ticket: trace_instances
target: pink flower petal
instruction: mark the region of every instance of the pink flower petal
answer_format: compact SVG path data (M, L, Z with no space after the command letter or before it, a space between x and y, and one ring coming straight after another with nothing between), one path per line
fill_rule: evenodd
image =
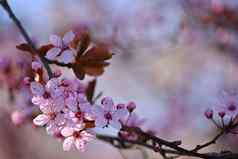
M65 151L69 151L71 148L75 140L74 137L68 137L64 140L63 145L63 150Z
M106 112L107 111L113 111L115 108L114 103L111 97L104 97L101 102Z
M75 57L73 51L69 50L65 50L64 53L63 51L59 57L57 57L57 60L58 62L66 64L73 63L75 62Z
M75 37L75 33L74 35L73 31L70 31L66 33L65 34L63 38L63 42L65 46L66 44L66 46L70 44L69 43L73 41Z
M68 137L72 135L74 131L74 129L72 128L66 127L61 130L61 133L64 137Z
M60 37L56 35L51 35L50 38L50 43L51 43L55 46L61 48L63 47L63 42L61 38L62 37Z
M46 53L45 57L49 60L56 60L56 57L60 54L61 50L60 48L55 48L57 47L51 49Z
M95 121L95 125L98 127L103 127L107 125L107 121L104 117L104 116L100 117L97 117Z
M85 150L85 142L79 139L76 139L75 142L75 146L79 151L84 152Z
M43 95L45 91L43 85L42 85L38 82L31 82L30 87L32 94L36 96L42 96Z
M65 103L68 107L68 108L74 112L76 112L78 110L77 105L77 101L76 97L70 96L67 98L66 97Z
M34 124L40 126L42 126L46 124L50 119L50 117L44 114L41 114L37 116L33 121Z

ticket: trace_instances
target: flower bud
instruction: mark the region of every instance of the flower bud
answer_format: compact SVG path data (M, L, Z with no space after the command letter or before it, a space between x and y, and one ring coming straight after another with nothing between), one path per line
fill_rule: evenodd
M207 109L204 114L205 115L207 119L212 119L213 117L213 110L211 109Z
M11 120L14 125L19 126L23 124L25 120L25 116L24 113L17 111L13 111L15 112L12 112L11 116Z
M127 104L127 108L130 113L133 112L136 107L136 104L134 102L130 102Z
M223 117L227 114L224 112L219 112L218 114L221 118L225 118Z

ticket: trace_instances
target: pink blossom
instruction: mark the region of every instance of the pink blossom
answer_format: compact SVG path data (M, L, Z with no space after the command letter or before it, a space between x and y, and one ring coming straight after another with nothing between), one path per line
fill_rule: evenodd
M60 111L63 109L57 106L52 104L52 105L41 107L40 108L43 113L43 114L38 115L33 121L35 125L39 126L43 126L46 125L47 132L50 134L54 134L54 132L59 130L60 129L61 129L65 122L64 116Z
M44 94L45 90L43 85L38 82L34 82L34 81L30 83L30 88L33 95L38 96L42 96Z
M89 131L84 130L82 125L78 125L72 128L70 127L64 127L66 128L62 129L61 133L65 138L64 142L63 143L63 150L65 151L69 151L72 147L73 146L77 147L75 148L81 151L85 151L85 145L90 141L95 138L95 134L94 136L93 134L88 132Z
M213 117L213 110L209 108L205 111L204 115L205 115L207 119L212 119Z
M107 127L110 125L115 128L120 129L121 127L120 119L124 118L128 113L129 112L125 109L117 109L117 108L114 104L112 99L110 97L106 97L102 99L102 105L100 106L96 106L92 109L94 109L94 112L93 112L96 118L96 126L103 127Z
M55 60L62 63L66 64L75 62L75 51L69 46L72 41L74 40L75 36L75 34L71 31L67 32L63 37L64 38L62 38L56 35L51 35L50 38L50 43L54 45L55 46L46 53L46 58L50 60Z

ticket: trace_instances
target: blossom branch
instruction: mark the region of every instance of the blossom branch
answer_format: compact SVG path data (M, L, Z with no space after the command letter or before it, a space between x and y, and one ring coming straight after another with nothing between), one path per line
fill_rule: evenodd
M159 152L158 150L159 153L164 152L160 155L162 155L166 158L166 154L170 154L182 156L189 156L201 158L206 159L234 159L238 157L238 154L229 152L225 152L217 153L216 152L210 153L201 153L195 152L210 145L215 143L224 133L225 132L221 132L210 141L202 145L198 146L194 149L192 150L188 150L178 146L177 142L171 142L157 137L147 133L143 132L141 129L137 128L133 128L135 131L147 139L157 143L157 144L161 145ZM155 151L155 149L154 145L150 144L149 142L145 142L137 140L130 140L123 138L104 135L97 135L98 139L109 143L118 148L125 149L133 147L133 145L139 145ZM162 147L165 146L169 148L170 149L166 149Z
M49 76L50 79L53 75L53 74L50 67L44 57L37 53L38 52L36 47L30 37L25 29L18 18L16 16L12 10L8 2L6 1L8 0L1 0L0 3L1 5L8 14L10 18L15 24L26 41L30 46L35 53L38 54L38 55L46 70Z

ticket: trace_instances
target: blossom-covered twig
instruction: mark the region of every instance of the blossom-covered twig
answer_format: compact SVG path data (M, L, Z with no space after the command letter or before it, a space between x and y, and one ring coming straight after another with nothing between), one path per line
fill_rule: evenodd
M238 155L238 154L230 152L223 152L217 153L219 152L205 153L199 153L194 151L195 149L193 150L189 150L181 147L176 144L176 142L172 142L159 138L148 133L144 132L138 128L134 129L136 132L141 134L145 137L154 141L161 145L160 149L162 149L159 151L163 151L164 154L170 154L182 156L188 156L201 158L206 159L237 159ZM155 147L150 143L152 142L144 142L137 140L130 140L123 138L113 136L103 135L97 135L98 139L109 143L118 148L123 149L127 149L132 147L135 145L139 145L147 148L155 151ZM196 150L201 150L199 149L207 147L212 144L209 143L213 143L222 135L220 132L219 137L217 134L216 138L205 144L196 149ZM168 148L163 148L163 146L167 147Z
M1 0L0 3L1 5L8 14L10 18L15 24L28 44L29 44L31 48L34 52L36 55L37 53L46 70L49 76L50 79L53 75L53 74L49 65L45 59L39 54L35 45L21 23L16 16L12 10L8 2L6 1L8 0Z

